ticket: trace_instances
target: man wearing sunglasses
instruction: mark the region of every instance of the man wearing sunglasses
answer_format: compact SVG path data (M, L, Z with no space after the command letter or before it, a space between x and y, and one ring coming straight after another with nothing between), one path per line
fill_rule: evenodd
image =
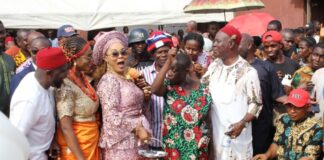
M44 36L45 37L39 37L35 39L32 40L29 46L29 51L31 55L31 64L25 68L20 72L12 77L10 84L10 97L11 97L21 81L28 73L35 71L37 67L36 64L36 55L38 51L44 48L47 48L51 46L51 42Z
M32 54L30 50L30 47L33 40L40 37L46 37L41 33L33 30L31 31L27 34L27 38L26 39L27 45L26 47L30 56L27 60L16 69L16 74L17 74L26 68L28 68L32 63Z

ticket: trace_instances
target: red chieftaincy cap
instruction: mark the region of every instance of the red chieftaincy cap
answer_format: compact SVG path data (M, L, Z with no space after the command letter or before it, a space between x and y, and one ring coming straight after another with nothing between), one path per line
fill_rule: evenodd
M282 37L280 33L276 31L269 31L265 33L264 33L262 37L262 42L272 41L273 42L278 42L280 43L282 39ZM270 40L268 39L270 36L271 38Z
M13 43L14 39L14 38L10 36L9 36L5 38L5 44L7 44L7 43L12 41Z
M299 108L303 107L310 102L310 96L308 92L302 89L298 88L293 90L292 90L289 95L287 101L284 103L287 104L289 103Z
M234 27L230 25L227 25L225 26L221 29L219 30L221 31L228 35L230 37L235 36L235 40L236 44L240 45L238 44L240 44L241 38L242 37L240 31L238 30Z
M67 57L64 55L63 51L59 48L54 48L50 47L48 48L44 48L37 52L36 59L36 64L38 68L48 70L54 70L66 64L68 61Z

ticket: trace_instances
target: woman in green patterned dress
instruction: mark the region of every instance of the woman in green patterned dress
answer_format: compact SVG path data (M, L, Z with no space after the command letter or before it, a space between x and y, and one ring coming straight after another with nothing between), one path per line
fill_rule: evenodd
M181 159L186 160L197 159L201 160L208 159L208 146L210 137L208 132L207 119L212 97L210 96L206 86L189 75L192 70L192 61L189 56L183 53L176 54L176 49L171 49L168 54L168 58L162 69L161 69L152 85L152 93L153 93L159 96L164 96L166 101L163 113L163 142L166 146L165 150L169 155L164 159L173 160ZM168 75L166 79L166 74Z

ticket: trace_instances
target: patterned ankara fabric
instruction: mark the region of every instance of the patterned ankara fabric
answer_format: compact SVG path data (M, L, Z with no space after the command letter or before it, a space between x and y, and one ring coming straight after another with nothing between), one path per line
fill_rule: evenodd
M208 159L208 146L210 138L209 130L206 124L207 116L209 111L212 100L206 85L201 84L198 90L193 90L190 95L186 95L186 90L181 87L177 85L170 85L170 81L167 80L165 84L166 84L167 88L167 92L165 96L166 101L165 106L163 113L163 119L164 123L163 128L163 141L166 146L165 150L168 152L168 156L166 159L172 160L177 159L185 160L190 159Z
M292 81L292 87L295 88L296 88L301 84L311 80L312 76L313 76L314 72L311 67L307 66L305 66L301 68L296 71L293 76Z
M21 50L19 50L19 51L13 58L16 64L16 68L17 68L24 63L27 59L24 54L23 54Z
M302 157L307 157L316 160L320 155L322 149L323 141L323 136L324 136L323 132L322 123L316 118L311 114L303 121L299 123L292 121L288 114L283 114L280 118L276 126L276 131L274 139L274 143L275 143L279 146L277 152L279 160L294 159L299 159Z

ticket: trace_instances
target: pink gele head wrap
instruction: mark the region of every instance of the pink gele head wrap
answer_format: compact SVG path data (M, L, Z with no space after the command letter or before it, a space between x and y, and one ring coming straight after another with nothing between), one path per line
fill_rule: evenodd
M121 32L117 31L112 31L108 32L99 32L94 39L95 39L96 43L95 43L92 56L93 56L93 59L96 65L100 64L103 61L105 54L109 48L113 43L120 43L126 48L128 45L128 40L126 36Z

